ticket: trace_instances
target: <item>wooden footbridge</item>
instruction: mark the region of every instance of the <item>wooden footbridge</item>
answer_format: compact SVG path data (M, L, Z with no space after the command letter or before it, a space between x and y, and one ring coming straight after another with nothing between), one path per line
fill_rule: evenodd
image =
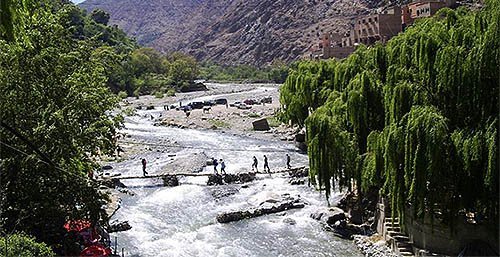
M159 174L144 176L126 176L120 177L122 176L111 177L108 179L130 180L131 179L141 179L162 178L168 176L175 176L196 177L209 176L214 175L214 173L210 173L204 172L206 173L175 173L163 174ZM296 172L302 170L306 168L305 166L300 166L302 167L297 167L289 169L282 169L274 171L268 172L256 171L258 172L249 172L246 174L274 174L290 172ZM220 173L219 173L219 175L225 175ZM234 174L232 173L227 173L230 174Z

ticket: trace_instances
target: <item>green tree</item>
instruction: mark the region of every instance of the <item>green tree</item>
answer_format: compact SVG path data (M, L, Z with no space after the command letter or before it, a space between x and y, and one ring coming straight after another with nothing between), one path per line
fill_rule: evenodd
M90 16L95 22L103 25L107 25L109 21L110 17L110 14L100 9L95 9L91 12Z
M2 160L0 164L0 227L2 231L23 231L52 246L57 249L64 231L63 225L67 219L87 219L95 221L106 217L101 208L106 198L98 190L97 185L87 179L87 172L96 168L95 156L112 152L115 148L114 141L115 130L121 121L119 117L110 116L111 111L117 106L117 99L110 91L107 85L109 78L106 68L109 62L94 40L75 38L72 30L60 22L67 14L64 10L51 5L36 6L24 15L37 14L27 19L24 25L31 30L20 33L26 35L22 40L18 38L7 41L0 39L0 136Z
M281 91L282 118L293 123L307 126L311 179L318 178L320 187L325 189L328 197L335 183L352 191L354 182L360 194L377 192L389 199L395 216L403 216L411 205L412 216L420 218L428 215L432 219L438 217L445 222L453 220L461 211L474 212L498 227L498 126L500 75L500 2L488 0L484 9L476 12L461 8L456 10L442 9L432 18L420 20L406 31L390 40L385 46L379 44L371 47L360 46L353 54L343 61L300 62L291 70Z
M44 256L48 257L55 256L55 254L50 247L43 243L36 242L34 238L21 234L7 235L9 236L0 237L0 256L4 257L9 256L14 256L33 257Z

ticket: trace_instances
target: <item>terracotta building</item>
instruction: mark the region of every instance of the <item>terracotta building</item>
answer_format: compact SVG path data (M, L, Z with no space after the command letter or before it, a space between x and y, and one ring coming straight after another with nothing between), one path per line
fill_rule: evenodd
M429 17L435 14L440 9L446 7L456 7L456 0L419 0L406 5L391 7L376 13L356 18L354 21L354 28L346 35L342 37L338 34L327 33L322 35L318 43L312 45L310 49L307 57L311 59L345 58L354 51L357 44L372 45L378 42L385 43L419 18Z
M401 17L403 26L405 27L412 24L415 19L433 16L440 9L446 7L455 7L457 1L453 0L419 0L421 1L416 1L402 7L402 13Z
M323 59L336 58L341 59L346 57L354 51L354 47L342 47L342 35L335 33L326 33L321 36L318 44L312 45L310 49L308 58L313 59Z
M368 15L363 17L357 18L355 21L354 28L347 37L342 38L342 46L347 47L354 46L358 44L372 45L376 42L387 42L388 40L402 31L401 14L401 8L396 6L386 10L380 13Z

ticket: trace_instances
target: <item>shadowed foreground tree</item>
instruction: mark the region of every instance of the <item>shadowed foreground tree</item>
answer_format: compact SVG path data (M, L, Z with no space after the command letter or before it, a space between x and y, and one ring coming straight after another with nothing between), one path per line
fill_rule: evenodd
M1 233L25 232L50 245L56 249L60 249L64 223L69 219L89 219L95 221L106 217L101 208L105 197L98 190L96 185L87 179L86 173L96 167L93 157L102 153L108 153L114 150L113 139L116 127L120 122L120 118L111 116L111 111L116 107L117 99L110 91L107 85L108 78L106 74L107 60L99 57L100 42L92 39L76 39L70 28L65 26L65 17L64 6L55 7L48 1L43 5L28 7L24 12L15 15L27 15L21 29L17 23L13 24L14 31L18 31L23 37L10 36L5 32L0 39L0 119L2 123L0 130L0 227ZM2 27L9 27L8 21L2 20Z

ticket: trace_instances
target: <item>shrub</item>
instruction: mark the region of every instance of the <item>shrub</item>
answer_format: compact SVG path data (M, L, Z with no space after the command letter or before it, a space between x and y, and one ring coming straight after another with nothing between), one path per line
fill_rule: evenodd
M127 92L123 91L121 91L118 93L118 97L122 99L124 99L128 97L128 96Z
M43 243L39 243L32 237L21 234L15 234L4 237L0 237L0 256L3 256L6 252L8 256L21 256L26 257L51 256L55 256L55 254L50 247Z
M172 97L176 95L176 93L175 89L172 88L170 89L166 92L167 97Z
M160 91L156 91L158 92L154 92L156 93L154 94L156 98L160 98L160 99L164 97L164 94Z

